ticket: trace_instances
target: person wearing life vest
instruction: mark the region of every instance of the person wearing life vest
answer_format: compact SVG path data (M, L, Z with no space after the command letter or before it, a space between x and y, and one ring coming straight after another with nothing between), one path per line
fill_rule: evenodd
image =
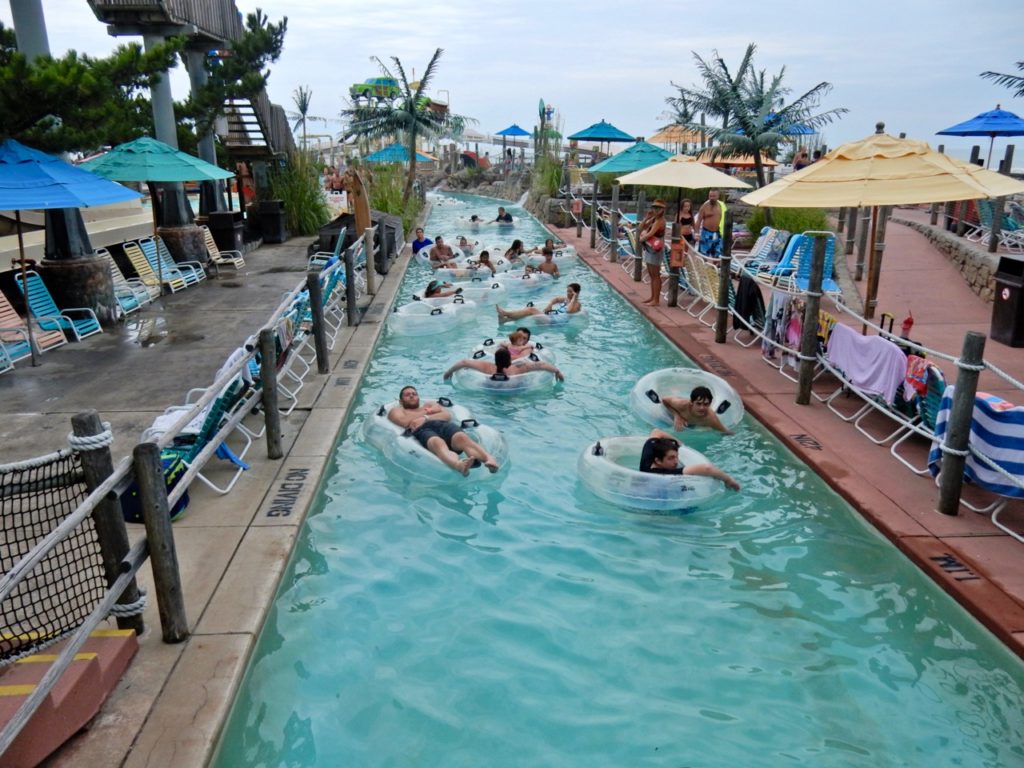
M709 258L720 258L722 253L722 240L724 229L726 205L719 198L719 191L712 188L709 192L708 200L699 208L696 218L696 227L699 232L698 251Z

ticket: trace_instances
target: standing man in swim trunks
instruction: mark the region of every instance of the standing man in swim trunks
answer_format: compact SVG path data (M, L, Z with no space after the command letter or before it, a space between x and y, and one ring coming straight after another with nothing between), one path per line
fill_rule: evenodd
M451 420L451 413L435 401L422 402L415 387L406 385L400 392L399 404L389 411L388 416L390 421L412 432L412 436L424 447L436 456L446 465L464 476L468 476L470 469L481 463L493 473L498 471L499 466L495 458ZM460 458L460 453L465 453L467 458Z
M639 471L644 473L671 475L707 476L720 480L731 490L740 491L741 485L726 473L710 463L685 466L679 466L679 450L680 444L677 439L662 430L653 429L643 447L640 462Z
M725 206L719 201L719 190L710 190L708 199L699 209L696 218L696 223L699 234L698 251L709 258L720 258L722 253L721 231L720 232Z

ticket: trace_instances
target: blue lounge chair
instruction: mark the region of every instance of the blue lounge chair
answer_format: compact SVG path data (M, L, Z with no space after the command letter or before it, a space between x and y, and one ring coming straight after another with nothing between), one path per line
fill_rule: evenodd
M138 311L152 300L149 291L139 279L132 281L127 280L106 248L99 248L94 252L97 256L102 257L108 264L113 284L115 297L124 316L133 312Z
M153 270L159 275L162 269L164 282L168 281L169 277L182 279L187 286L193 286L206 279L206 272L198 262L175 262L170 253L160 238L155 239L149 237L138 240L138 244Z
M795 271L794 282L802 292L808 289L812 264L815 239L814 235L825 234L826 244L823 270L822 275L822 289L829 293L840 293L841 289L833 278L836 240L834 233L822 233L804 232L792 259Z
M34 271L29 271L24 274L24 281L21 273L16 274L15 283L25 296L31 314L44 331L61 330L77 341L98 333L102 333L102 329L94 312L89 308L69 308L59 309L45 285L40 275Z

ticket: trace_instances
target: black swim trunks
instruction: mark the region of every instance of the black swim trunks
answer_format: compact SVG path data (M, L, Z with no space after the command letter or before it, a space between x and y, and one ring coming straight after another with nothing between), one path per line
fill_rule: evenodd
M457 433L461 431L460 427L453 422L440 420L428 420L420 427L413 431L412 435L425 449L429 440L433 437L441 437L449 449L453 449L452 440Z

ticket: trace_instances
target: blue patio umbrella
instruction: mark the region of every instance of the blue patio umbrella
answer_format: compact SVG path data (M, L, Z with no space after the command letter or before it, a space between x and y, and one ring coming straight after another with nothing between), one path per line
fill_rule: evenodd
M10 138L0 144L0 210L15 210L20 262L23 281L26 273L20 214L21 210L41 209L45 210L75 208L103 205L136 199L142 196L133 190L65 162L59 158L25 146ZM38 358L32 338L32 323L28 322L33 365L38 365Z
M496 135L502 136L502 163L506 173L508 169L506 141L507 137L526 137L531 135L530 132L524 129L514 122L512 125L496 133Z
M522 128L517 124L513 123L512 125L496 133L496 135L507 137L516 137L531 136L530 132Z
M365 158L365 162L384 163L397 163L408 162L408 150L404 145L396 143L375 152ZM416 151L416 162L430 162L431 158L424 155Z
M590 167L590 173L617 173L622 174L640 170L664 161L671 157L673 153L649 143L642 141Z
M986 167L990 167L992 150L995 137L1000 136L1019 136L1024 135L1024 120L1013 113L1002 109L997 105L996 109L982 113L968 120L936 133L940 135L967 136L990 136L990 147Z

